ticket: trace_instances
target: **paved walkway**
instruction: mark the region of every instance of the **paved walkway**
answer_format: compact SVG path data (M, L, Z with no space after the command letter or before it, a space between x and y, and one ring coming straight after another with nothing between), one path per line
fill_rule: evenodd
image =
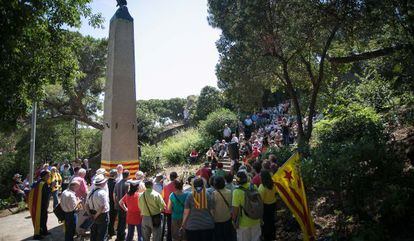
M24 211L16 214L10 215L6 217L0 218L0 241L11 241L32 240L33 234L33 228L31 219L30 215L28 211ZM63 229L63 225L59 224L54 214L50 213L48 216L48 222L47 226L52 234L43 239L49 241L64 241Z

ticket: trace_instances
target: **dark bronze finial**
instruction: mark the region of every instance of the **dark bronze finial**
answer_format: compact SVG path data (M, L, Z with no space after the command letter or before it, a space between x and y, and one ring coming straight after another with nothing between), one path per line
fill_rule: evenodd
M127 5L127 1L125 0L117 0L117 6L122 7L122 6L126 6Z

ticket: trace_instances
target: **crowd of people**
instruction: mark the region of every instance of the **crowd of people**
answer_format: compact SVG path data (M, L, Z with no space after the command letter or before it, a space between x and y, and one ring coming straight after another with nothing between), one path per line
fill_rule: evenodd
M275 240L275 223L277 192L272 180L272 176L281 164L275 155L270 155L267 159L259 158L268 147L279 148L285 145L290 145L296 140L297 126L295 118L289 115L289 101L272 108L267 108L246 117L234 131L228 125L224 126L222 142L218 140L206 153L206 162L194 175L180 176L174 171L167 176L161 173L151 178L139 170L134 176L120 164L114 169L108 171L102 168L97 170L92 177L88 160L70 163L66 161L62 164L44 165L36 171L36 181L31 188L18 174L14 175L16 192L23 199L27 200L34 226L34 239L39 240L50 234L47 228L47 210L52 196L54 210L60 208L64 213L65 240L69 241L78 235L82 235L83 231L90 230L90 241L102 241L114 236L119 241L133 241L136 230L139 241L183 240L196 241L242 241ZM232 162L231 170L225 169L221 160L228 157ZM191 161L196 161L199 153L194 149L190 155Z

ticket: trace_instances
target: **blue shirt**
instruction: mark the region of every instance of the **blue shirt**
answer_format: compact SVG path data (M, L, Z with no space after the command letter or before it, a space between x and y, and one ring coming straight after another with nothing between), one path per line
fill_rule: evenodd
M188 192L184 192L184 193L177 195L173 193L171 193L169 198L171 203L172 203L172 212L171 216L173 220L179 220L183 218L183 214L185 202L187 197L190 193Z

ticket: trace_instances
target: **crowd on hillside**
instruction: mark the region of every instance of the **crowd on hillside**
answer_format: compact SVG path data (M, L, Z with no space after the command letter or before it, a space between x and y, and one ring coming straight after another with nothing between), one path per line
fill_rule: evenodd
M39 240L48 235L47 222L49 202L52 196L54 210L62 210L65 229L65 240L69 241L89 230L91 241L103 241L115 235L118 241L132 241L136 230L139 241L183 240L196 241L228 241L235 240L242 241L275 240L275 221L277 192L272 180L272 176L281 164L276 156L270 155L268 159L259 158L268 147L278 148L292 144L296 138L296 119L289 115L289 101L272 108L267 108L246 117L234 131L226 125L223 131L223 141L218 141L207 151L207 161L195 174L187 177L180 176L175 172L169 173L168 178L163 174L159 174L154 177L147 177L145 173L139 171L133 175L121 165L111 170L99 169L91 176L88 160L70 163L66 161L62 164L46 164L37 170L34 185L29 188L27 179L22 182L19 174L14 175L15 185L12 189L22 198L27 200L34 227L34 239ZM232 160L232 168L227 171L220 160L226 158ZM198 157L197 151L193 150L190 155L194 162Z
M232 172L236 173L240 165L245 165L252 167L254 162L260 159L261 155L269 148L275 148L277 149L294 144L297 138L298 129L296 117L290 114L290 102L286 101L274 107L268 108L263 108L263 110L246 116L244 120L239 122L237 127L233 131L226 123L223 129L223 140L216 140L215 144L207 151L206 158L211 164L213 170L220 164L219 160L228 159L232 160ZM192 161L195 161L198 154L194 149L190 156ZM276 159L273 164L279 164Z

